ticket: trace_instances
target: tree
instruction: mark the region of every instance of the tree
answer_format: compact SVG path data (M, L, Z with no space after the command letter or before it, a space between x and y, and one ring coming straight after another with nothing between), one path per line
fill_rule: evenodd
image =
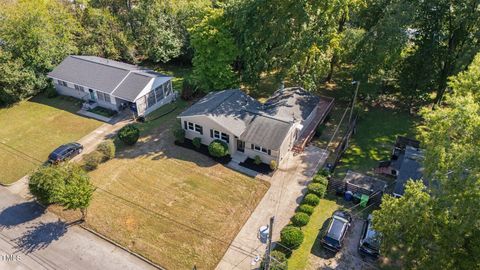
M80 30L80 26L68 9L61 2L53 0L38 1L30 0L24 1L13 1L3 6L0 12L0 36L5 45L4 48L11 53L13 58L22 60L25 66L30 68L38 74L43 74L49 71L57 64L63 60L68 55L77 52L75 41Z
M71 166L68 177L65 183L65 187L62 195L58 203L68 210L74 210L79 209L82 214L82 220L85 220L87 213L87 209L90 204L93 194L95 190L94 186L90 182L88 174L78 166Z
M13 59L10 53L0 48L0 106L3 105L11 104L35 94L36 84L36 78L35 74L32 70L25 68L21 59Z
M191 37L191 45L194 50L193 65L193 78L197 85L202 90L206 91L217 90L221 90L237 86L238 82L237 76L233 70L232 66L238 54L238 50L234 42L232 35L226 27L223 15L223 11L219 9L211 9L201 22L189 29Z
M68 174L68 172L63 168L65 167L52 165L53 166L43 166L37 169L29 178L29 185L28 185L30 193L42 204L46 205L58 202L60 200L64 190L65 180Z
M373 225L383 236L382 249L388 257L396 248L404 257L402 261L407 268L428 269L474 269L480 267L480 260L477 255L480 249L480 230L477 223L480 218L480 210L478 206L480 202L480 132L480 103L476 97L476 88L470 86L480 83L478 73L478 62L476 58L469 69L450 79L450 86L454 92L446 96L444 106L434 109L422 109L424 123L419 129L425 153L424 165L425 169L424 177L429 180L426 188L421 182L407 184L405 195L399 199L387 197L382 201L381 210L374 212Z
M0 3L0 39L2 48L0 65L7 74L2 74L0 80L5 88L0 93L2 97L1 103L11 103L32 95L47 86L45 74L68 55L76 52L76 38L81 28L71 13L60 1L50 0L40 1L26 0L24 1L9 1Z
M90 55L94 55L111 59L116 59L133 60L133 51L132 46L128 40L126 35L122 29L122 26L116 17L114 17L107 9L97 9L89 7L82 12L81 19L83 29L79 46L83 54Z
M132 15L133 20L132 22L133 34L137 43L138 50L143 59L148 59L153 62L166 62L180 55L183 44L180 32L180 27L171 9L163 1L157 0L145 0L139 2L138 6L136 6Z

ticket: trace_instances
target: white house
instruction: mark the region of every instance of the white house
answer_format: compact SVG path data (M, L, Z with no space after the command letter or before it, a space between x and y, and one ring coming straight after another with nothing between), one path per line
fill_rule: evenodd
M118 111L125 108L130 108L139 116L146 115L161 106L170 102L176 97L172 87L172 77L167 76L138 66L111 60L94 56L81 56L71 55L65 59L52 71L48 75L53 81L58 93L93 102L99 106Z
M178 116L182 122L182 126L185 130L185 138L192 140L197 137L201 139L202 144L209 145L215 138L228 143L230 155L240 156L244 160L249 157L259 156L263 162L269 164L273 159L279 164L286 157L287 153L293 149L300 151L314 134L316 126L323 121L333 105L333 99L315 96L301 88L296 87L279 90L263 104L252 98L240 90L227 90L210 93Z

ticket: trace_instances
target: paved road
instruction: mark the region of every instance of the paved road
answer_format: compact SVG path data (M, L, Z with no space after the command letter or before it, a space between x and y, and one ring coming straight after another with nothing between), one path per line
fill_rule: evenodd
M32 269L36 270L47 269L67 269L71 270L100 269L104 270L131 269L154 269L151 265L115 246L101 239L77 226L66 224L54 215L45 211L42 207L31 201L27 201L17 195L11 193L5 187L0 187L0 269Z
M295 156L290 156L279 168L270 180L271 186L266 194L242 228L220 262L216 269L221 270L244 269L257 269L260 265L260 261L255 261L256 254L262 258L267 244L261 242L257 237L258 229L262 226L268 224L271 216L275 215L275 223L273 233L273 241L279 241L280 231L289 221L302 198L306 190L307 185L320 166L323 165L328 155L327 152L316 147L310 146L301 155Z

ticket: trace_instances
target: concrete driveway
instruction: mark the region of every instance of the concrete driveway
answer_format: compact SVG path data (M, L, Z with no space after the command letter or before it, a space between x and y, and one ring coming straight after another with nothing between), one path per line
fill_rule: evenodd
M275 220L273 232L273 241L278 241L281 229L288 224L304 194L307 186L313 176L324 163L329 153L319 148L312 146L308 146L303 153L297 156L290 155L287 160L283 162L270 180L271 186L266 194L229 247L216 269L222 270L241 269L257 269L260 265L260 261L255 257L261 258L265 252L266 244L261 242L256 236L260 227L268 224L271 216L275 216Z
M11 193L4 187L0 187L0 269L67 269L71 270L98 269L109 269L113 270L122 269L155 269L144 261L78 227L67 224L60 220L54 215L45 211L42 207L32 201L27 201L18 196Z

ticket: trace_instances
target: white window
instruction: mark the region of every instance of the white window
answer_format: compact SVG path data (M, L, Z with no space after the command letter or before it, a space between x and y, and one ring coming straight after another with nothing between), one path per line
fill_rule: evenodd
M84 92L84 87L79 85L74 85L74 87L76 90Z
M68 87L68 84L64 81L58 80L58 84L63 86Z
M197 124L190 122L184 121L184 128L188 130L196 132L202 135L203 135L203 127Z
M212 129L211 128L210 133L211 138L218 139L223 141L227 143L229 143L229 135L225 133Z
M271 150L260 146L259 145L251 144L251 149L257 151L257 152L261 152L266 154L271 155Z

